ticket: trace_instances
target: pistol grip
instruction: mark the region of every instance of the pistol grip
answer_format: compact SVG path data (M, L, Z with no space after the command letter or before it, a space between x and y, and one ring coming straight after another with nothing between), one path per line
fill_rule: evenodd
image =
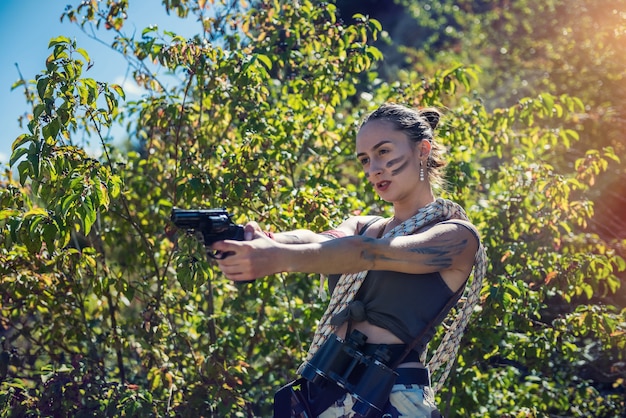
M220 260L225 258L235 253L233 252L213 252L213 253L209 251L208 253L210 257ZM252 283L255 282L255 279L251 280L245 281L235 281L235 284L239 286Z

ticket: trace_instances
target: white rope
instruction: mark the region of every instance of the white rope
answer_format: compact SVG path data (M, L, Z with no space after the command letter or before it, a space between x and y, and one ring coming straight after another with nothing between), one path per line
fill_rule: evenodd
M477 302L486 268L486 258L481 244L475 258L474 273L471 288L465 290L467 302L459 311L427 366L432 370L444 366L445 369L433 387L436 392L443 384L448 375L458 351L459 343L474 307ZM368 272L364 271L358 273L342 275L336 286L328 306L318 325L313 341L307 353L306 361L309 361L312 357L334 331L334 327L330 322L333 316L345 309L354 298L361 286ZM454 219L469 220L461 206L449 200L440 198L434 202L420 209L417 214L412 217L385 234L384 237L390 237L408 235L431 223Z

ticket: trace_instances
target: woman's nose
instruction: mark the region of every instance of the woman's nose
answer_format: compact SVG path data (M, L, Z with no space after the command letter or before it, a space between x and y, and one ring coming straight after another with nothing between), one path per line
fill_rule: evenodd
M372 176L380 175L382 173L383 169L381 164L376 162L371 162L370 164L369 175Z

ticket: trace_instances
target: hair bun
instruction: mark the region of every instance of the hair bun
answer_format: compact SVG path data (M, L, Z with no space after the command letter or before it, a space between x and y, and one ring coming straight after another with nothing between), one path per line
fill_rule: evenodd
M420 111L420 116L424 118L428 123L431 127L433 131L435 130L439 122L441 117L441 113L437 110L433 108L427 108L429 109L424 109Z

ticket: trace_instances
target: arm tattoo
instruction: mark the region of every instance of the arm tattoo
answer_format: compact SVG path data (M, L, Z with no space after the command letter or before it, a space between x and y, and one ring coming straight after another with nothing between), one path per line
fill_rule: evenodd
M460 254L467 245L467 239L461 240L449 240L436 245L426 246L410 249L411 252L418 254L428 255L433 256L426 261L426 265L443 268L449 268L452 264L452 257Z
M444 255L459 255L467 245L467 239L461 240L448 240L445 242L440 243L436 245L427 246L423 246L415 248L410 249L410 251L415 253L429 255L435 255L439 256Z
M408 252L429 256L424 262L425 265L436 267L439 269L444 269L452 266L453 256L460 255L467 244L467 240L449 240L433 245L409 249ZM387 261L400 260L400 258L387 256L383 254L378 254L372 251L365 250L360 253L362 258L369 261L378 260L383 260ZM371 238L366 238L364 242L369 243L376 240Z
M365 249L361 252L360 257L363 259L368 261L372 261L378 259L382 259L384 258L380 255L376 254L373 252L366 249ZM363 242L367 244L370 244L376 241L376 239L368 237L363 237Z

